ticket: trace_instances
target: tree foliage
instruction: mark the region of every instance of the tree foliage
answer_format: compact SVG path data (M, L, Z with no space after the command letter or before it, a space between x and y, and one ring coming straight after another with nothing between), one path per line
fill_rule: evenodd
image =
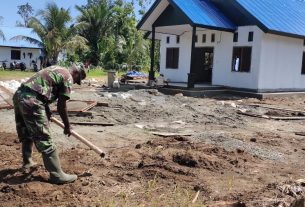
M43 46L47 58L52 60L54 64L57 63L58 56L61 51L65 50L72 51L76 48L86 49L87 40L81 36L77 35L78 28L73 25L69 26L67 25L71 20L70 11L63 8L59 8L55 3L49 3L44 10L40 10L37 15L40 19L32 17L29 22L29 27L34 29L33 30L37 33L41 40L40 42L30 37L20 37L32 42L37 43Z
M109 35L110 30L112 25L111 12L110 5L107 0L101 0L93 4L89 2L87 6L85 7L76 6L76 8L81 14L77 19L78 25L80 29L80 35L88 40L89 48L90 46L90 51L88 55L94 65L98 65L101 60L101 56L104 48L101 47L103 43Z
M18 14L22 17L23 21L23 23L17 21L16 25L19 26L24 27L28 27L28 25L29 21L32 16L34 11L32 7L29 3L27 3L23 5L20 5L16 8L18 8L17 14Z
M149 45L148 41L144 40L142 32L137 31L136 26L136 19L133 2L126 2L122 0L116 0L112 1L104 0L88 0L87 5L76 8L82 13L78 18L79 24L84 25L81 35L87 39L90 45L91 53L88 57L94 65L102 65L107 68L117 68L117 65L125 64L132 65L141 65L146 66L149 62Z
M135 2L144 9L144 4L152 0L87 0L87 4L75 7L80 13L76 20L76 24L70 25L72 19L70 15L70 11L59 7L54 3L47 4L46 8L38 12L36 17L29 18L28 26L32 28L37 33L41 40L41 42L30 37L16 36L15 39L21 38L41 45L44 49L46 57L56 63L59 54L62 50L68 52L68 60L85 62L89 61L94 65L99 65L106 68L117 69L121 65L140 65L143 67L148 67L150 62L150 41L144 39L144 34L136 29L137 22L135 12Z
M4 40L5 40L5 38L4 34L0 28L0 38ZM0 24L2 24L3 18L4 17L0 16Z

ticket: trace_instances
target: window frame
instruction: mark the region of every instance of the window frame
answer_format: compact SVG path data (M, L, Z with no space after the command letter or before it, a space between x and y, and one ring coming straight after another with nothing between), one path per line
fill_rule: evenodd
M232 52L231 72L244 73L249 73L251 72L252 58L252 47L250 46L234 46ZM235 70L235 64L236 62L234 57L235 53L235 49L241 49L241 51L239 51L240 55L239 66L238 70ZM243 49L246 49L244 48L250 49L249 62L250 63L245 63L245 60L243 60L243 57L245 57L245 53ZM244 64L249 66L248 67L246 70L244 69L240 69L242 68Z
M165 68L168 69L178 69L179 67L179 62L180 48L178 47L170 47L166 48L166 63ZM171 54L171 58L170 56ZM169 59L170 58L172 59Z
M238 38L239 36L238 32L234 32L233 37L233 42L238 42Z
M206 36L207 38L206 34L203 34L202 37L202 43L206 43L206 38L207 40Z
M21 50L13 49L11 49L11 60L17 60L21 60ZM20 54L18 55L15 54L17 53L13 54L13 52L17 52ZM18 58L19 56L19 59Z
M170 36L167 36L166 39L166 43L169 44L170 44Z
M301 71L301 75L305 75L305 51L303 51L302 62Z
M252 31L251 30L248 34L248 42L253 42L254 38L254 32Z
M212 33L211 36L211 43L214 43L215 41L216 36L215 33Z

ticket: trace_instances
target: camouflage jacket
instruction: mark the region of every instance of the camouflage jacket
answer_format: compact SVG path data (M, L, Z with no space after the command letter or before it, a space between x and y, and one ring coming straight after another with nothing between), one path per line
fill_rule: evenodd
M54 102L60 95L66 96L69 100L70 99L71 89L73 83L71 73L66 69L58 67L50 67L36 73L36 74L23 84L23 86L25 86L31 89L36 92L43 97L45 102L50 103Z

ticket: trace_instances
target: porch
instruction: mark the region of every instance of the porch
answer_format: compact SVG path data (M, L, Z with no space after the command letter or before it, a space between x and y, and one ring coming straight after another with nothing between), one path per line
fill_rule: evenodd
M209 33L209 31L216 31L233 33L236 26L225 17L211 4L207 2L202 2L202 5L196 5L190 2L180 1L157 0L150 11L145 15L138 25L138 29L146 32L146 36L152 40L151 49L151 63L149 75L149 80L152 81L155 77L155 52L156 40L161 40L161 45L160 70L166 78L175 81L183 81L183 84L175 84L171 87L186 87L190 89L195 89L199 88L206 89L215 89L212 87L203 85L199 82L205 82L212 83L214 51L214 45L220 40L216 38L215 32ZM210 13L204 15L204 9L208 9ZM206 36L198 36L198 31L200 34L204 32ZM222 32L219 36L221 39ZM192 10L197 12L189 12ZM219 85L214 88L219 88Z

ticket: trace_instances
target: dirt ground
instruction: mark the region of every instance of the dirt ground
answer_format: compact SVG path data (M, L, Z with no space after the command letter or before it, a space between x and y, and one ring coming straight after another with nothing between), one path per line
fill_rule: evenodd
M298 96L260 100L229 96L222 96L211 98L196 98L186 97L179 94L170 97L153 90L124 90L113 92L108 92L102 89L84 85L76 88L72 96L75 100L89 100L109 104L109 106L96 106L85 115L71 115L70 120L76 122L92 122L111 123L115 126L85 126L73 125L74 129L106 152L107 156L104 160L72 137L66 138L59 127L51 124L52 134L59 149L63 169L70 173L75 173L80 177L75 183L64 185L52 185L47 182L48 174L43 167L40 154L35 151L33 157L40 167L32 172L20 172L21 160L21 153L15 130L13 110L0 110L0 206L204 206L276 206L280 207L291 206L304 206L304 183L300 179L305 179L305 140L304 114L305 97ZM261 117L248 116L240 113L241 111L260 115ZM267 117L272 116L289 118L287 120L275 120ZM269 109L256 105L290 109L290 111L279 109ZM299 120L290 119L297 116Z

